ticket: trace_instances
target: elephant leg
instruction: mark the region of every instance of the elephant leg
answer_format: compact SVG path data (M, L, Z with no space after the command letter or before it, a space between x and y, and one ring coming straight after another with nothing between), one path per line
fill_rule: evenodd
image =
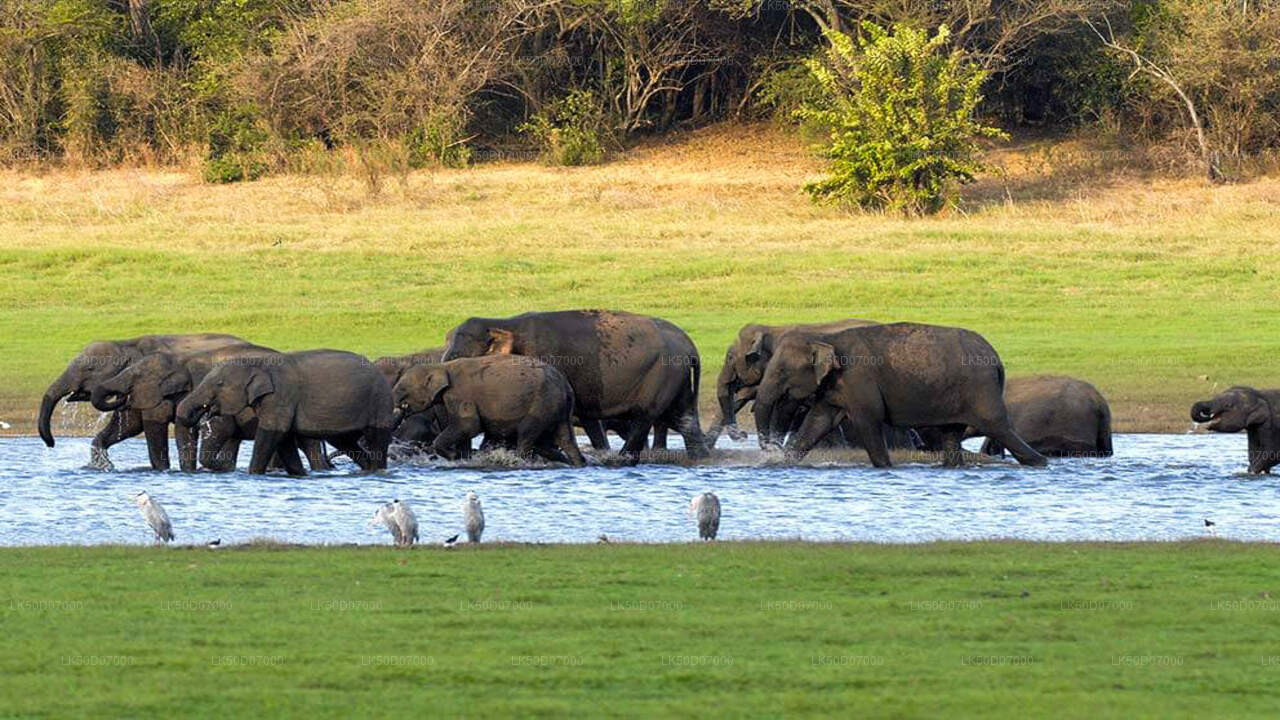
M254 446L249 468L250 474L265 474L271 461L276 454L277 448L287 433L283 431L270 430L263 428L260 424L254 439Z
M663 451L667 450L667 442L668 428L663 422L659 421L654 423L652 431L653 435L652 442L652 449L656 451ZM704 443L706 441L704 436Z
M985 455L997 457L1003 457L1005 454L1005 449L1000 443L991 437L987 437L981 447L980 452Z
M298 438L297 443L299 448L306 457L312 471L330 471L335 468L330 461L326 452L324 441L312 438Z
M370 470L386 470L388 452L392 433L390 428L381 428L373 427L365 429L364 438L365 450L369 457Z
M785 448L788 459L795 461L802 459L817 443L827 436L837 426L835 413L824 407L815 407L806 413L799 427L789 435Z
M553 442L565 456L569 464L575 467L583 467L586 462L576 442L573 431L573 426L566 421L559 424L553 433Z
M370 457L359 441L359 434L346 434L338 436L331 436L325 439L330 444L353 461L364 471L371 470Z
M879 468L890 467L892 463L886 443L882 425L880 418L859 418L852 421L855 436L858 442L866 451L873 466Z
M452 425L443 430L435 439L432 444L433 451L440 456L450 460L462 459L468 456L469 452L464 453L461 446L465 445L468 451L474 435L470 435L464 430L456 426Z
M168 423L161 421L144 421L143 428L147 444L151 468L155 470L168 470L171 466L169 452L169 440Z
M276 450L276 459L289 475L296 477L306 476L307 472L303 466L299 453L298 443L293 433L287 433L281 438Z
M607 434L601 421L597 420L582 420L581 424L593 448L597 450L603 450L607 451L611 449L608 441Z
M183 472L195 472L197 468L198 442L198 434L196 428L179 423L174 423L174 435L178 450L179 466Z
M105 470L113 470L114 467L110 460L108 450L112 446L124 440L135 436L143 431L141 413L130 410L121 410L112 413L106 425L96 434L91 443L90 467Z
M651 421L637 418L632 423L622 449L622 453L636 456L646 448L648 440L648 436L651 425Z
M1006 448L1020 464L1029 466L1042 467L1047 465L1047 459L1028 445L1016 434L1006 421L1002 425L977 428L978 432L998 442Z
M964 463L963 453L960 442L964 431L964 426L948 425L939 427L941 434L943 467L961 467Z

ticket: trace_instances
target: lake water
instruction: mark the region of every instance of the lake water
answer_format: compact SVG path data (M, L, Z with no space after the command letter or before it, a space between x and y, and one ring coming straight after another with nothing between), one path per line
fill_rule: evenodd
M179 543L240 542L263 537L297 543L389 543L385 529L367 526L377 505L397 497L410 503L420 519L422 542L439 541L462 530L460 502L467 489L477 491L485 507L486 541L595 542L602 533L620 541L686 541L697 537L686 507L694 493L713 490L722 500L721 539L798 538L809 540L896 542L1002 537L1041 540L1170 540L1205 535L1204 518L1213 519L1222 538L1280 541L1280 492L1271 476L1247 476L1244 435L1116 435L1113 458L1054 460L1047 469L1022 468L1010 461L951 469L920 460L880 471L865 464L864 457L794 467L755 449L755 438L735 444L722 437L715 460L703 465L643 464L632 467L594 465L583 469L436 463L395 464L383 474L360 475L351 464L304 478L244 473L252 444L242 447L239 472L221 474L150 471L141 438L111 448L116 471L87 470L88 438L63 438L50 450L37 438L0 438L0 545L146 543L152 538L131 499L144 488L168 509Z

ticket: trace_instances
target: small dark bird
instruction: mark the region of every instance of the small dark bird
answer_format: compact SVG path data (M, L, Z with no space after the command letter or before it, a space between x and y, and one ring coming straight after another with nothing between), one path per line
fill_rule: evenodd
M607 535L602 533L598 537L598 542L606 544L611 542Z
M221 544L221 539L219 538L214 540L207 543L207 547L211 549L217 549Z
M457 542L460 535L456 533L455 535L445 540L443 544L445 548L450 548L456 545Z
M1216 523L1208 519L1204 519L1204 524L1205 528L1212 534L1216 535Z

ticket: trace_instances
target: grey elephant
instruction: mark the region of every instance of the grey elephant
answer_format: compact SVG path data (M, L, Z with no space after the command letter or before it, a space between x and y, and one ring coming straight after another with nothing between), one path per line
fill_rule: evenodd
M826 333L875 324L875 320L847 319L828 323L777 325L747 324L740 329L734 341L727 349L724 362L716 384L718 416L706 433L709 448L714 446L722 430L735 440L743 440L747 434L737 425L737 413L756 397L757 390L776 345L781 338L792 332L813 333Z
M634 455L644 449L651 427L673 428L682 435L689 457L704 457L707 452L697 413L701 363L696 347L681 329L663 319L624 312L587 310L528 313L508 318L471 318L451 330L445 360L501 354L532 356L556 367L566 376L575 394L575 411L580 421L627 420L623 452Z
M1248 472L1252 474L1270 474L1271 468L1280 463L1280 418L1276 415L1280 406L1280 389L1257 389L1245 386L1237 386L1228 389L1212 398L1194 403L1191 409L1191 419L1198 423L1208 423L1207 429L1214 432L1231 433L1246 431L1248 440Z
M240 417L250 412L258 417L249 473L263 474L278 449L290 475L306 474L297 456L297 438L325 440L350 457L365 471L385 469L393 424L391 390L382 374L365 357L345 351L321 349L227 362L216 366L177 406L178 421L191 425L207 414Z
M429 451L435 438L443 428L446 421L441 408L433 412L420 413L402 419L393 434L393 453L398 446L413 454ZM407 370L418 365L433 364L441 362L445 347L427 349L406 355L380 357L373 362L393 388Z
M132 362L154 352L168 352L180 359L219 348L252 345L246 341L233 335L207 333L182 335L150 335L119 341L98 341L89 344L71 361L61 375L51 383L44 394L37 420L40 437L48 447L56 446L51 427L52 414L58 403L64 399L68 402L88 401L99 383L113 377ZM164 469L170 467L168 438L171 413L162 407L154 414L131 409L113 411L106 424L92 439L90 465L101 468L111 467L108 451L112 445L145 432L150 463L153 469ZM181 441L186 430L174 428Z
M1004 397L1010 422L1016 434L1039 453L1052 457L1066 457L1086 455L1108 457L1113 454L1111 431L1111 414L1107 401L1093 385L1082 380L1067 377L1043 375L1009 378L1006 383ZM982 447L982 452L989 455L1003 455L1004 447L996 440L988 437Z
M530 357L500 355L457 359L438 364L416 366L407 370L392 390L397 415L409 417L443 406L449 422L433 442L434 450L445 457L457 458L460 443L469 448L471 439L482 433L511 444L521 457L528 458L536 454L576 466L586 464L573 435L574 393L566 377L554 367Z
M190 426L176 421L176 409L180 402L218 364L249 359L279 357L280 353L272 349L253 345L235 345L188 356L183 361L170 352L156 352L142 357L96 387L91 394L92 405L102 411L138 411L147 416L174 423L181 469L190 473L196 470L198 452L200 464L214 471L234 470L240 442L255 437L257 425L257 416L249 412L238 416L217 416L204 425L199 442ZM305 438L298 442L313 470L332 470L321 441Z
M1021 464L1042 466L1048 461L1019 438L1011 426L1003 398L1005 371L997 353L981 335L964 329L911 323L897 323L853 328L834 333L792 334L780 340L759 388L755 408L757 429L775 443L780 430L790 426L791 417L781 417L789 403L814 398L799 429L786 445L791 455L800 457L842 420L847 419L875 467L891 465L882 430L884 423L900 428L938 427L943 434L944 463L951 467L964 462L959 443L969 425L1002 443Z

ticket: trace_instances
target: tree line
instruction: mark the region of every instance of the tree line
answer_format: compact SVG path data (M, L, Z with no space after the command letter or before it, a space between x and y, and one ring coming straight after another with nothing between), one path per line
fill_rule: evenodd
M56 161L82 165L199 163L210 181L250 179L274 171L303 169L337 147L388 157L406 166L464 165L506 148L534 148L552 163L594 163L634 138L727 119L772 116L793 124L822 118L834 90L814 63L859 62L857 54L832 53L832 38L850 37L865 45L868 28L908 28L935 39L941 27L951 58L961 58L982 85L960 103L986 124L1064 129L1098 123L1135 141L1183 150L1188 162L1216 180L1244 173L1280 145L1280 0L424 0L0 0L0 162ZM860 83L866 72L836 73Z

